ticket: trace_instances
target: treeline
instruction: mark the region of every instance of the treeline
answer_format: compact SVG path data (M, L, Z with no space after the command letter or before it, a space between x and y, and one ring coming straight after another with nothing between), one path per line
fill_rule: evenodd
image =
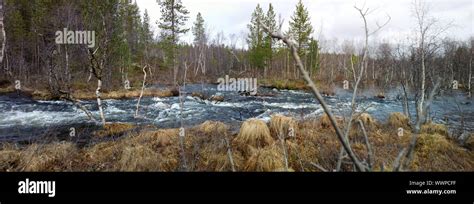
M141 68L136 68L142 64L152 60L151 50L153 46L153 34L150 28L150 20L146 11L142 19L137 5L125 1L111 0L106 1L96 0L92 1L86 0L77 1L61 0L5 0L4 5L4 12L6 40L6 49L3 62L2 77L11 80L20 80L24 84L32 86L44 85L50 88L64 88L65 84L85 83L91 80L91 68L92 64L89 54L89 48L97 55L102 55L101 62L103 67L102 74L104 86L111 88L117 86L117 82L124 82L128 73L140 72ZM72 31L95 31L96 47L90 48L86 45L64 44L56 44L57 32L65 30Z
M105 1L95 0L81 1L55 0L6 0L4 4L6 40L6 48L0 76L11 81L20 80L32 86L46 85L51 89L59 89L78 88L94 84L89 83L93 77L99 79L107 90L121 88L129 80L133 86L140 86L143 66L148 65L149 78L154 83L182 84L186 75L187 82L215 82L216 78L228 75L235 77L258 77L270 82L278 80L298 80L300 76L287 47L271 38L262 28L262 24L274 31L279 31L283 22L282 16L277 16L271 3L265 10L258 4L249 20L247 32L226 35L222 32L213 33L209 31L204 14L199 13L193 20L182 1L164 0L159 2L161 17L158 22L151 22L147 11L141 16L137 5L128 1L111 0ZM442 87L447 88L456 80L469 91L472 77L473 39L462 41L441 38L441 33L427 27L426 40L415 40L411 43L392 44L388 43L374 43L369 49L361 87L376 87L381 90L394 86L418 87L422 77L426 79L428 87L433 87L438 77L442 77ZM328 87L342 87L342 81L346 80L352 83L355 81L354 73L361 67L363 50L356 48L361 46L349 41L340 43L325 40L316 35L317 31L313 28L310 13L303 3L299 0L289 21L289 29L282 32L294 40L307 70L314 79ZM58 45L55 41L55 32L65 28L72 30L90 30L96 33L96 47L90 49L85 45ZM184 42L180 37L191 31L194 37L193 42ZM152 23L157 25L159 29L156 36L151 30ZM186 26L188 21L194 21L192 28ZM424 70L419 69L423 63Z

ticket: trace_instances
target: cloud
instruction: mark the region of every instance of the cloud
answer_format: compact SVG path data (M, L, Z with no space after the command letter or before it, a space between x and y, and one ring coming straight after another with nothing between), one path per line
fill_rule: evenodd
M368 17L370 28L375 29L377 22L381 23L386 19L387 15L391 16L391 21L377 36L379 40L394 41L405 38L412 33L415 27L415 20L412 14L412 0L400 0L396 1L390 0L302 0L309 10L316 37L321 33L326 38L344 40L360 40L363 36L363 23L353 5L363 6L365 1L366 7L376 10ZM181 0L190 13L190 20L186 26L190 28L198 12L202 13L208 27L213 35L222 31L227 35L234 34L244 38L251 15L258 2L266 12L269 3L273 4L277 13L285 20L284 29L288 28L288 21L294 11L297 0L241 0L237 1L221 0ZM431 0L431 15L439 19L443 23L452 22L455 26L446 34L454 38L464 40L473 35L473 14L474 7L471 0ZM160 15L159 5L153 0L136 0L142 12L147 9L153 22L152 23L156 34L158 30L155 22L159 19ZM191 42L193 34L189 33L182 37L184 41Z

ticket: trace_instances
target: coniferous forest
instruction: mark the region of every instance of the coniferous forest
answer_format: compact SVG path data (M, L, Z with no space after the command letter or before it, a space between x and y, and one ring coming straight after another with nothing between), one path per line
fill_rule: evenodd
M252 3L252 15L243 14L248 21L240 32L234 33L214 27L206 17L212 8L196 12L182 0L162 0L156 2L156 8L141 8L136 1L112 0L0 0L0 171L286 171L309 172L354 171L474 171L474 107L472 99L472 72L474 35L462 39L451 34L458 27L472 26L444 19L433 14L436 3L420 0L409 3L404 11L410 22L410 34L400 33L400 40L387 40L379 38L397 18L389 13L380 18L375 7L355 2L350 9L358 17L361 39L351 40L322 35L322 21L314 21L314 11L302 0L285 3L292 12L291 17L278 14L278 3ZM160 13L159 19L152 19L154 13Z

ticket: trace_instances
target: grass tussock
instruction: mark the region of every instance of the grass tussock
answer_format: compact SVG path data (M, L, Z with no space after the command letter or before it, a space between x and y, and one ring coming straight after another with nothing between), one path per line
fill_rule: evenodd
M234 135L228 126L220 122L208 121L200 125L187 129L182 150L178 129L145 129L122 134L118 137L107 137L80 148L70 142L56 142L48 144L34 144L23 146L5 144L0 147L0 171L166 171L177 171L181 168L183 154L187 160L188 171L294 171L317 172L323 168L327 171L333 171L336 167L339 151L341 146L332 128L321 128L324 117L318 120L309 120L297 122L293 119L283 116L273 116L270 124L254 119L247 120L242 125L239 133ZM414 152L414 157L404 171L474 171L474 153L467 148L474 143L472 138L464 142L464 147L449 138L436 128L427 128L419 137ZM412 134L408 129L403 137L397 136L396 129L376 126L367 129L368 138L374 154L373 163L373 171L391 171L400 150L409 146ZM349 137L350 144L357 157L362 161L367 161L368 149L360 129L354 127L353 137ZM278 132L285 128L294 122L298 129L298 137L292 138L276 139ZM345 159L340 168L344 171L355 171L349 159ZM372 124L370 117L365 117L364 123ZM117 124L116 129L128 129L123 127Z
M412 129L410 127L410 123L409 118L402 113L401 113L398 112L390 114L387 125L393 128L403 128L406 130Z
M296 120L290 117L283 116L283 115L276 114L272 116L269 124L270 128L271 134L276 139L283 138L287 138L291 137L289 133L293 133L293 137L297 137L298 124Z
M368 128L373 127L378 125L377 122L370 114L366 113L363 113L357 117L356 120L357 122L357 120L361 120L366 128Z
M243 150L247 153L250 153L250 148L262 148L266 146L271 145L274 141L270 133L270 131L266 123L260 120L256 119L249 119L242 124L240 131L238 135L234 140L238 147Z
M282 171L282 169L285 169L284 157L282 153L275 143L274 144L260 149L253 149L251 155L248 159L245 165L245 171L270 172L273 171Z
M439 134L444 136L448 136L448 130L446 126L442 124L438 124L431 122L430 123L423 125L422 125L421 129L421 133L435 134Z
M221 122L213 121L207 121L200 125L199 126L199 130L205 133L216 133L223 134L228 131L229 127L229 126Z
M319 122L319 128L324 129L328 129L333 127L329 117L327 114L324 114L320 117ZM336 121L337 125L343 125L345 120L344 119L344 118L337 116L335 116Z

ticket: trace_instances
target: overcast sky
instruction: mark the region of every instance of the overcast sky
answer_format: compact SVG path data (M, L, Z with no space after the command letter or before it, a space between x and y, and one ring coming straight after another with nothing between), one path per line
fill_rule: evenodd
M351 40L360 40L363 35L363 25L358 12L354 9L354 5L362 6L365 2L366 7L376 10L368 17L371 28L376 28L376 21L383 23L387 15L391 16L391 22L381 31L376 36L377 40L391 42L399 41L413 35L412 31L415 27L415 22L412 12L412 0L303 0L304 4L308 8L315 31L314 35L317 39L320 35L326 39ZM287 28L288 21L293 13L298 0L182 0L183 4L190 12L189 28L191 27L198 12L202 13L208 27L213 35L219 32L223 31L226 36L233 34L240 36L247 32L247 25L250 21L251 15L257 4L261 5L266 13L269 3L273 3L278 17L279 13L285 21L284 28ZM474 19L473 15L474 7L472 0L431 0L427 1L431 6L431 15L439 19L443 25L453 22L454 26L445 34L459 40L465 40L473 35ZM141 12L147 9L152 21L153 28L156 34L158 30L156 22L160 17L159 6L155 0L136 0ZM189 33L181 38L185 41L191 42L193 34Z

